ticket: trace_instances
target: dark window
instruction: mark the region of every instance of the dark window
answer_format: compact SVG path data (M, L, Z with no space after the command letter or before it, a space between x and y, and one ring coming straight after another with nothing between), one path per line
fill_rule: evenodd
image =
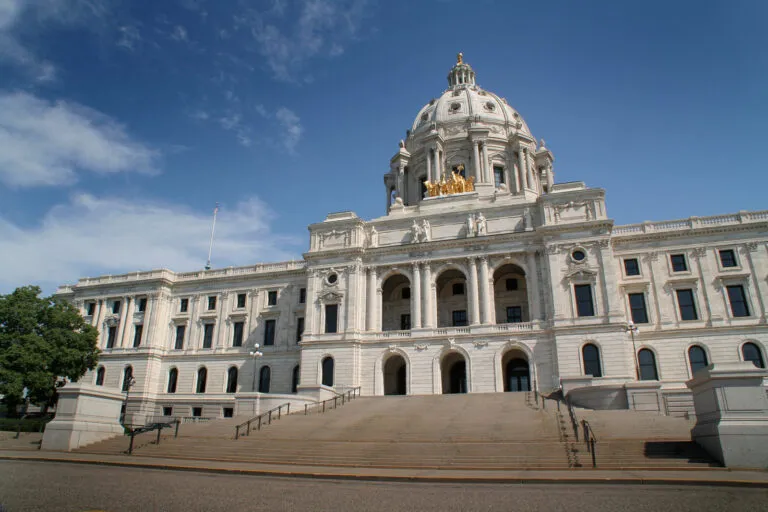
M246 295L245 293L241 293L237 295L237 308L245 308L246 306Z
M302 317L298 317L297 319L296 336L296 341L297 343L301 341L304 330L304 318Z
M638 259L634 258L629 258L624 260L625 275L630 276L636 276L640 275L640 270L639 266Z
M519 286L518 279L514 278L509 278L507 279L506 280L506 290L509 291L515 291L519 289Z
M688 270L686 260L684 254L676 254L671 256L671 261L672 267L674 272L683 272Z
M586 258L586 254L584 251L580 250L574 250L571 254L572 258L576 261L582 261Z
M404 299L410 299L411 297L411 291L410 287L404 287L402 290L401 298Z
M233 325L233 347L241 347L243 342L244 328L244 322L235 322Z
M643 293L632 293L628 295L629 299L630 311L633 323L637 324L642 323L648 323L648 316L646 306L645 298Z
M321 383L325 386L332 387L334 384L334 358L330 357L325 357L322 361L322 378Z
M259 378L259 384L258 391L261 393L270 393L271 370L269 366L264 366L260 369Z
M133 384L132 379L133 381L133 370L132 366L127 366L124 370L123 382L122 387L122 391L129 391L129 389Z
M765 368L765 365L762 353L759 347L755 343L747 342L742 347L742 353L744 361L748 361L753 363L756 367L761 368Z
M277 291L268 291L268 304L269 306L273 306L277 304Z
M227 382L226 393L234 393L237 391L238 373L238 369L235 367L230 367L227 374Z
M234 408L230 407L226 407L224 408L223 409L223 417L226 418L233 418Z
M176 327L175 350L179 350L183 349L185 332L186 325L179 325Z
M97 371L96 380L95 384L101 387L104 383L105 375L105 368L102 366L100 366Z
M193 407L192 409L192 413L193 417L202 417L202 407Z
M497 189L500 185L505 183L504 172L504 167L494 166L493 168L495 184L495 185Z
M216 309L216 305L217 297L215 296L209 296L208 298L207 309L210 310L214 310Z
M727 289L729 299L731 306L732 315L735 317L746 317L750 316L750 313L744 289L742 285L732 285L726 287Z
M576 299L577 313L578 317L587 317L594 316L594 305L592 299L592 289L590 284L582 284L580 285L574 285L574 290Z
M468 326L467 318L467 314L466 310L457 310L452 312L452 326Z
M210 349L212 346L213 337L214 329L214 324L210 323L206 323L204 326L204 331L203 344L202 348L206 349Z
M165 417L172 416L172 414L173 408L171 407L165 406L167 407L163 407L163 416L167 416Z
M184 298L180 299L180 313L184 313L188 311L188 306L189 302L188 298Z
M121 301L114 301L112 304L112 313L115 314L119 314L121 305Z
M108 328L108 332L107 343L106 348L110 349L114 347L115 345L117 330L117 326L111 326Z
M167 390L168 393L176 393L178 378L178 369L172 368L169 372L169 376Z
M458 283L454 283L452 286L452 295L464 295L465 293L464 289L464 285L463 281Z
M147 298L144 297L139 299L138 304L138 312L145 312L146 310L147 302Z
M706 367L709 363L708 362L706 353L704 349L697 345L695 345L690 347L688 351L689 359L690 366L692 375L696 373L699 370Z
M693 296L693 291L690 289L681 289L676 291L678 302L681 320L697 320L698 318Z
M728 249L726 250L720 250L719 254L722 267L726 268L730 267L734 267L738 266L737 263L734 250Z
M338 278L337 274L333 273L329 275L328 274L327 281L329 284L333 284L337 282Z
M86 309L86 315L89 316L93 316L95 312L95 308L96 304L93 302L91 302L87 304Z
M270 319L265 321L264 342L264 346L270 346L274 345L275 340L275 336L276 320Z
M143 324L139 324L135 326L133 343L133 347L136 348L140 346L141 344L142 337L143 331Z
M401 318L400 327L401 330L410 330L411 328L411 318L410 314L401 314Z
M511 306L506 308L506 323L518 323L522 322L522 310L521 306Z
M293 393L297 393L300 380L300 366L296 365L293 370L292 375L292 385L291 392Z
M338 305L334 304L330 304L325 306L325 333L337 333L338 309Z
M299 302L300 304L304 304L306 301L306 288L301 288L299 292Z
M646 349L642 349L638 352L638 356L640 375L640 380L658 380L658 374L656 366L655 356L651 350Z
M602 377L602 373L600 361L600 355L598 347L593 344L586 344L582 349L584 368L585 375L590 375L594 377Z
M196 393L205 393L206 389L207 379L207 370L204 366L198 370L197 375L197 380Z

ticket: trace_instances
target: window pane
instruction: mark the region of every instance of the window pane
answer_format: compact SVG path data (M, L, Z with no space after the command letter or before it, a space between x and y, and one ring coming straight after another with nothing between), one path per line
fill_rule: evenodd
M300 365L296 365L293 370L292 381L292 393L296 393L298 391L298 387L300 379Z
M210 349L212 346L213 335L214 329L214 324L206 323L204 326L204 330L203 349Z
M120 312L121 302L122 301L114 301L112 307L112 312L113 314L117 314Z
M464 283L454 283L452 286L452 295L464 295Z
M99 367L97 371L96 383L95 384L99 386L102 386L104 382L105 376L105 368L103 367Z
M497 189L501 184L505 183L504 176L504 169L503 167L493 166L495 185Z
M719 253L722 267L726 268L731 267L736 267L737 264L734 251L730 249L725 250L720 250Z
M185 325L179 325L176 329L175 349L179 350L183 349L185 330Z
M265 324L264 341L264 345L267 346L274 345L275 335L275 326L276 322L273 318L269 320L266 320Z
M303 304L304 303L306 302L306 288L302 288L300 289L299 298L299 303Z
M682 289L676 291L681 319L682 320L697 320L698 318L693 296L693 291L689 289Z
M334 384L334 361L332 357L326 357L322 362L322 378L321 383L326 386L332 387Z
M122 387L122 391L128 391L130 387L134 384L131 382L133 378L133 370L131 366L129 366L124 369L123 383Z
M147 303L147 298L141 298L139 299L138 308L138 312L145 312Z
M401 322L400 329L403 330L410 330L411 328L411 321L410 314L402 314L401 317Z
M731 310L734 317L745 317L750 316L750 313L744 289L742 285L733 285L731 286L727 286L727 290L731 306Z
M169 371L169 378L167 392L170 393L174 393L176 392L178 376L178 370L174 368Z
M654 353L647 349L643 349L638 352L638 357L640 373L640 380L658 380L658 376Z
M594 316L594 307L592 299L591 285L587 284L582 285L575 285L574 287L576 299L577 313L579 317L587 317Z
M645 300L643 293L634 293L629 295L629 299L631 316L634 323L648 323L648 319Z
M117 330L117 326L110 326L108 329L107 345L106 348L113 348L115 344Z
M594 344L588 344L583 347L583 359L585 371L585 375L590 375L594 377L602 377L601 365L600 364L599 349Z
M506 290L509 291L514 291L518 290L518 279L514 278L510 278L506 279Z
M133 343L133 347L135 348L140 346L143 332L143 324L139 324L135 326L135 327Z
M522 310L521 306L512 306L506 308L507 323L518 323L522 322Z
M86 315L89 316L93 316L95 312L95 303L91 302L92 303L88 303L87 308Z
M467 315L466 310L458 310L452 312L452 326L464 326L468 325L467 320Z
M198 376L196 392L199 393L205 393L206 390L207 372L206 368L203 367L198 370Z
M708 364L706 353L702 347L698 346L692 346L689 350L689 358L691 373L694 374L699 370L706 367Z
M180 300L180 312L185 313L183 312L187 312L188 308L188 299L184 298Z
M625 273L628 276L635 276L640 275L640 271L638 261L636 258L624 259Z
M761 352L758 346L752 343L745 343L742 348L742 354L745 361L752 362L756 367L761 368L765 368L764 360Z
M304 318L302 317L298 317L300 318L297 318L296 341L297 343L301 341L304 330Z
M404 287L402 290L401 298L404 299L410 299L411 297L411 291L410 287Z
M268 304L269 306L273 306L277 304L277 291L269 291L268 294Z
M237 389L238 369L232 366L228 371L227 389L226 390L227 393L235 393Z
M242 346L244 330L244 322L234 322L233 343L233 347L240 347Z
M216 297L214 296L210 296L212 297L208 297L208 310L214 310L216 307Z
M270 393L271 370L269 366L265 366L260 369L259 387L258 391L262 393Z
M325 333L337 333L337 323L338 305L334 304L332 305L326 305L325 326Z
M678 272L687 271L687 265L685 257L683 254L677 254L675 255L671 255L671 261L674 272Z
M237 295L237 308L245 308L246 304L246 294L242 293Z

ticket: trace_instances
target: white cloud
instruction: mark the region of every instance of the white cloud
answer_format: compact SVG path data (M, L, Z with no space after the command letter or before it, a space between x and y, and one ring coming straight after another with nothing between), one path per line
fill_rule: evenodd
M282 107L276 111L276 117L282 129L282 141L287 150L292 153L295 151L303 132L303 127L300 122L300 119L292 110Z
M176 25L171 35L171 38L177 41L188 41L188 36L186 28L180 25Z
M103 174L126 172L156 173L155 163L158 156L156 151L131 138L123 125L102 113L75 103L61 101L52 103L23 92L16 93L0 92L0 182L13 187L22 187L67 184L76 181L78 172L87 171Z
M138 44L142 41L142 37L137 27L133 26L122 26L118 28L120 36L116 44L120 47L124 48L132 52Z
M0 237L3 241L3 249L0 253L0 293L6 293L18 286L32 283L40 285L48 292L53 291L58 284L75 282L79 277L163 268L169 268L176 271L188 271L202 268L206 262L212 211L193 211L181 205L80 194L72 197L69 202L55 206L47 213L38 226L25 229L0 217ZM214 268L297 258L306 243L303 239L276 235L269 228L275 217L266 204L254 197L229 208L225 205L219 212L212 260Z

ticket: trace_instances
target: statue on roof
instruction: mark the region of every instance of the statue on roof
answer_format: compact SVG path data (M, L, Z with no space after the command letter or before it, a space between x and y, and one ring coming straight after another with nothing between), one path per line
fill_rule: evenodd
M463 64L463 53L461 52L460 51L457 55L457 65L459 65Z

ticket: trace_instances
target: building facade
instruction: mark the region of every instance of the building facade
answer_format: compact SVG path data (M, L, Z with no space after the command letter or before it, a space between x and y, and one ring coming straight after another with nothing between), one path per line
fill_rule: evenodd
M101 365L83 378L108 386L129 389L128 408L138 415L190 415L215 417L246 413L253 404L270 397L318 399L323 391L360 387L363 395L562 390L583 406L657 410L672 415L691 410L691 397L684 384L697 369L714 362L749 360L764 367L768 354L766 303L768 296L768 210L616 227L606 212L605 192L579 182L555 183L552 151L535 139L521 115L502 98L477 86L474 70L460 58L448 75L448 88L420 110L384 176L386 215L365 222L351 212L332 213L322 222L310 225L309 249L301 261L179 273L163 270L82 279L75 285L61 287L58 293L73 300L100 333Z

